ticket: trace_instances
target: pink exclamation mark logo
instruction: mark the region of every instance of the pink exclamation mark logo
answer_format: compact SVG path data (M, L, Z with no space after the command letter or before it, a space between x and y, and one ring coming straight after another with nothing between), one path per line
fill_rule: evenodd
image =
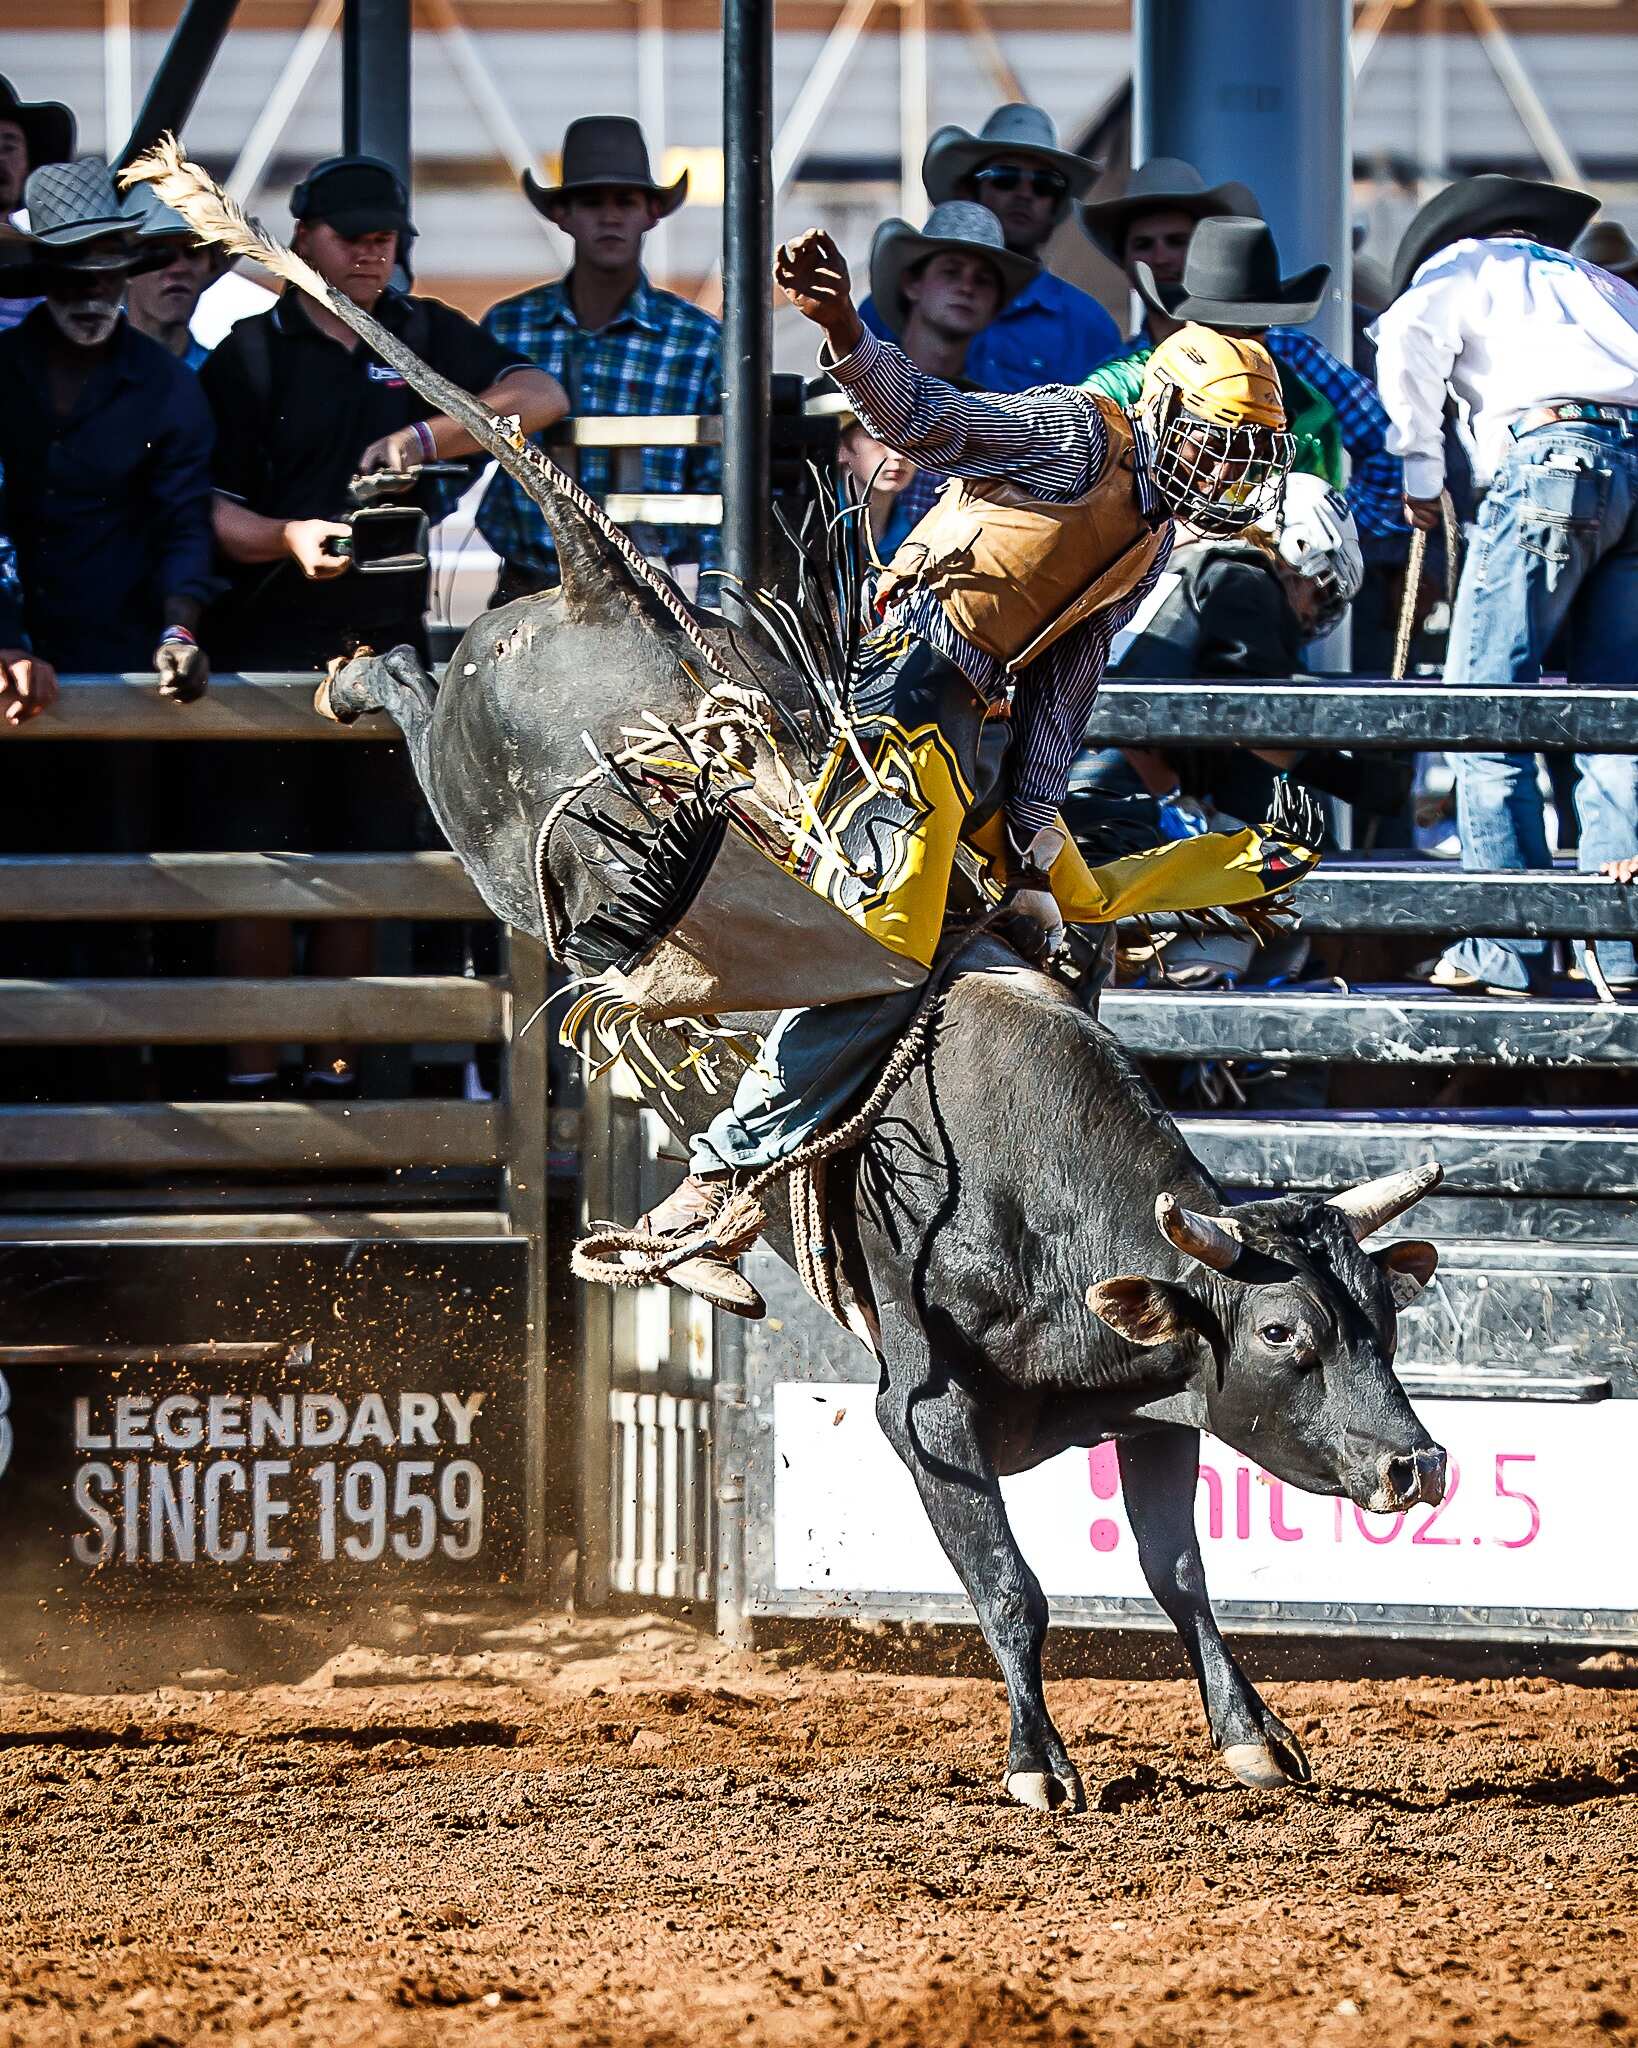
M1088 1456L1090 1485L1093 1496L1100 1501L1112 1501L1118 1497L1120 1485L1117 1446L1111 1441L1090 1449ZM1117 1521L1100 1517L1093 1520L1090 1527L1090 1544L1094 1551L1104 1555L1118 1546L1120 1531Z

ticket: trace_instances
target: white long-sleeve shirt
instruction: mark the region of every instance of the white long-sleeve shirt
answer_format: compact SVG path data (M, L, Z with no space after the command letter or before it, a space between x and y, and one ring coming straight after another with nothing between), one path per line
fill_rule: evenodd
M1444 483L1442 423L1447 386L1458 402L1460 430L1473 456L1476 481L1488 482L1507 447L1509 424L1536 405L1569 401L1638 405L1638 290L1594 265L1522 237L1462 239L1420 266L1407 290L1376 323L1378 386L1391 423L1387 447L1403 459L1407 495L1434 498Z

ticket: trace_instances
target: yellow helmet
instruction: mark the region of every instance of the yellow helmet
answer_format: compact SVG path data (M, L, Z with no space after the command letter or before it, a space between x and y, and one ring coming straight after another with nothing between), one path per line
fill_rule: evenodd
M1224 536L1275 518L1295 445L1288 431L1277 370L1266 349L1256 341L1190 323L1161 344L1151 353L1135 413L1151 437L1153 481L1175 515L1199 533Z

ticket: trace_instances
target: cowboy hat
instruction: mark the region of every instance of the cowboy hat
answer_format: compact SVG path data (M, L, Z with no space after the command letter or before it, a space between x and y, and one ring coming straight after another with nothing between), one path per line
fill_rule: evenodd
M27 296L42 292L47 278L65 273L121 272L132 276L166 265L172 254L167 243L140 235L145 212L142 202L120 197L102 159L86 156L74 162L48 164L30 173L25 185L25 202L30 219L26 260L4 271L8 295Z
M1620 222L1605 219L1595 222L1585 230L1573 246L1572 254L1625 281L1638 281L1638 249L1627 229Z
M183 250L196 251L209 258L213 275L218 277L233 268L238 258L218 244L203 240L192 225L176 210L160 199L151 184L140 183L129 193L126 203L141 216L136 229L138 244L145 250L152 244L164 244L167 262Z
M1037 259L1007 249L997 217L987 208L971 201L951 200L934 207L920 232L898 217L884 221L875 233L869 259L870 292L881 318L896 335L902 328L907 313L901 290L905 274L917 264L944 250L980 255L992 264L1001 283L998 311L1033 279L1041 268Z
M1594 217L1600 203L1594 196L1569 187L1496 173L1486 173L1456 181L1428 201L1411 220L1397 247L1391 284L1396 298L1405 291L1423 264L1453 242L1482 237L1507 229L1526 229L1551 246L1567 248Z
M1156 156L1132 171L1125 192L1117 198L1082 203L1079 208L1080 223L1091 242L1118 267L1124 267L1124 247L1132 222L1143 214L1178 210L1198 220L1218 215L1256 212L1254 201L1248 208L1248 189L1235 181L1208 187L1199 171L1185 160Z
M1043 109L1026 103L1009 103L991 113L976 136L954 124L941 127L931 136L922 163L923 186L934 205L972 195L963 189L974 172L999 156L1020 157L1038 161L1065 177L1068 186L1054 217L1062 222L1075 199L1090 186L1098 172L1095 164L1060 148L1056 123Z
M67 106L56 102L27 103L21 100L10 80L0 76L0 120L14 123L23 130L29 169L64 161L72 156L76 137L75 117Z
M545 186L528 170L522 175L522 189L536 210L550 217L552 208L574 191L598 187L631 187L647 191L659 202L661 218L671 215L685 200L689 183L686 169L670 187L659 185L652 176L646 142L638 122L626 116L592 115L571 122L564 135L558 184Z
M1200 222L1190 242L1180 285L1158 284L1150 265L1140 262L1135 267L1136 289L1146 306L1181 322L1195 322L1224 332L1257 331L1276 325L1299 325L1312 318L1322 304L1331 273L1328 265L1319 264L1289 278L1280 278L1278 250L1266 222L1248 217L1212 216Z

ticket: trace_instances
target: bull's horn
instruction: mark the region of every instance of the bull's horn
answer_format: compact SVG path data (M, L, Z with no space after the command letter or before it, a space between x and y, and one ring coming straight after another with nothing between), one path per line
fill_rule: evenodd
M1327 1205L1343 1214L1357 1243L1361 1242L1402 1214L1439 1184L1444 1172L1437 1163L1428 1163L1373 1179L1329 1197Z
M1227 1272L1241 1255L1243 1244L1231 1226L1215 1218L1192 1211L1180 1203L1169 1193L1162 1193L1156 1198L1155 1211L1157 1224L1165 1237L1179 1250L1213 1270Z

